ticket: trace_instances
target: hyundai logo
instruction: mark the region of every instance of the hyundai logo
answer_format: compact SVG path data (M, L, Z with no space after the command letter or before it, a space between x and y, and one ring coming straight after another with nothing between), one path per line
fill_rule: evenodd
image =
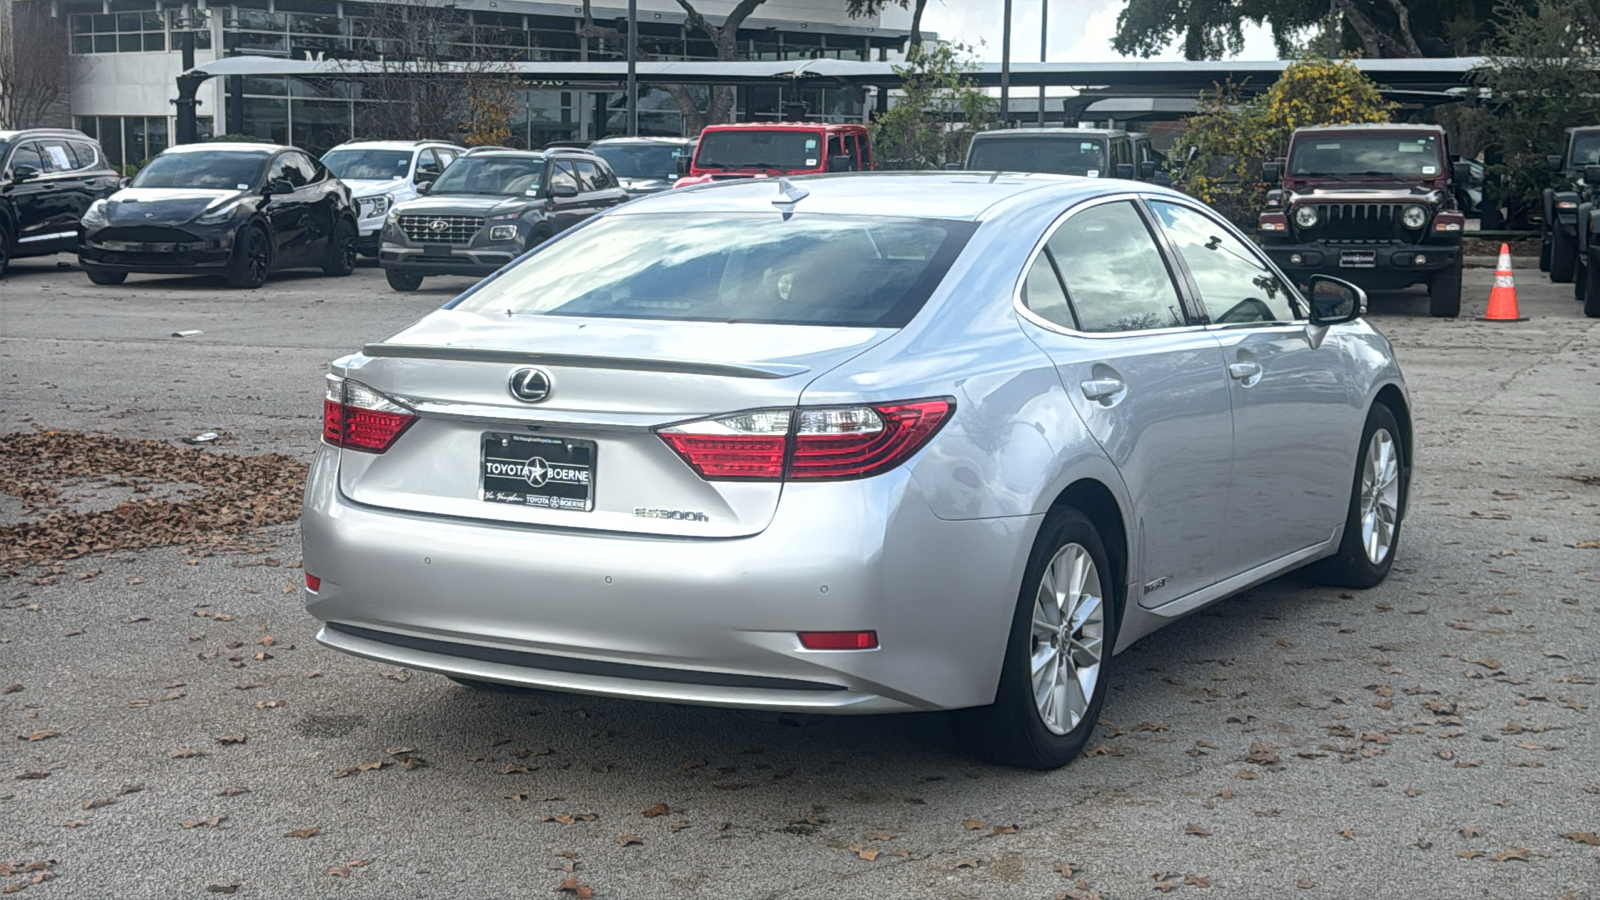
M542 370L534 368L525 368L513 371L508 384L509 391L514 398L529 403L538 403L548 398L552 387L550 376Z
M449 227L449 223L445 219L439 218L431 221L429 227L432 231L439 232L443 232Z

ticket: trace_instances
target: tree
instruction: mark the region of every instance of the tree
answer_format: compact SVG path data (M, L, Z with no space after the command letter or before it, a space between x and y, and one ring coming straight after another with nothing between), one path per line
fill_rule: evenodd
M715 48L717 60L730 61L738 59L738 31L745 21L765 0L740 0L719 26L714 26L687 0L677 0L679 6L683 8L691 25L706 34ZM710 95L710 104L705 117L707 124L724 123L732 120L735 103L733 87L719 85L712 88Z
M1180 40L1187 60L1218 59L1242 50L1244 22L1270 26L1281 55L1286 55L1308 29L1326 29L1330 0L1127 0L1112 45L1119 53L1149 57ZM1358 52L1367 58L1471 55L1480 51L1493 37L1509 10L1531 10L1539 0L1333 0L1341 26L1340 52ZM1581 0L1581 4L1600 9L1598 0Z
M688 133L697 134L708 124L709 92L692 86L677 84L669 84L660 86L674 101L683 117L685 129ZM619 28L597 25L592 13L592 0L583 0L582 8L583 24L580 34L585 40L597 40L600 51L625 58L627 33ZM640 60L660 58L640 47L638 56Z
M913 11L907 53L908 57L921 48L923 41L921 30L921 23L927 0L847 0L847 14L852 18L864 18L878 16L891 4Z
M971 76L970 48L959 44L938 44L914 50L906 62L893 67L903 86L889 110L876 116L870 127L878 169L918 170L943 168L946 163L964 161L972 136L998 120L998 103L976 86Z
M38 2L17 3L13 0L0 0L0 129L11 129L43 125L52 119L57 107L65 99L68 82L66 38L62 19L52 17L50 5Z
M1540 0L1530 11L1519 4L1503 3L1501 22L1486 65L1475 77L1492 94L1477 111L1476 124L1482 125L1495 152L1487 169L1491 198L1507 208L1509 221L1517 221L1539 207L1541 191L1551 183L1544 157L1563 152L1563 128L1600 124L1600 17L1591 0Z
M1284 155L1295 128L1318 125L1388 122L1395 107L1383 98L1376 84L1347 61L1313 60L1294 62L1270 88L1253 99L1244 100L1237 85L1223 85L1202 100L1202 111L1189 119L1173 146L1192 155L1180 164L1179 181L1189 193L1211 204L1239 225L1252 225L1268 188L1259 178L1261 162Z

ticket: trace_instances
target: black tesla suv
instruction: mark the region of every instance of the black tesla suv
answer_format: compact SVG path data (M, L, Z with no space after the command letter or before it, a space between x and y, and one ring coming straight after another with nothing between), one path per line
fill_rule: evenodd
M452 162L420 198L399 203L390 210L381 238L380 261L391 287L402 292L416 290L426 275L487 276L556 233L629 198L605 160L582 150L557 149L542 151L476 148Z
M272 270L319 266L329 276L350 275L356 259L357 223L349 189L309 154L291 147L267 144L219 142L172 147L151 160L124 190L92 205L84 215L79 260L92 282L106 285L121 284L129 273L186 274L220 274L234 287L255 288L263 284Z
M79 219L94 201L108 196L119 188L120 174L108 164L97 142L81 132L64 129L28 129L17 131L0 131L0 276L4 275L11 259L75 251L79 241Z

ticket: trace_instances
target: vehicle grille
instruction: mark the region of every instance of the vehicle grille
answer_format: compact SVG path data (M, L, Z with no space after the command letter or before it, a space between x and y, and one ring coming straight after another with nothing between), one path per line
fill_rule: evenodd
M1316 204L1319 224L1315 230L1319 237L1332 241L1349 240L1372 241L1384 241L1400 239L1402 229L1398 221L1403 204Z
M90 235L94 241L118 241L148 243L189 243L201 240L189 232L180 229L156 226L141 226L114 226L103 228Z
M399 217L399 225L409 239L417 242L463 244L469 243L482 227L484 220L480 217L437 215L414 215Z

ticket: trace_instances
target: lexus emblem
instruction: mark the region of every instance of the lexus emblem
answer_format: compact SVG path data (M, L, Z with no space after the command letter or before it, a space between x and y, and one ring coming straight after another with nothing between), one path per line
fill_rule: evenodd
M550 376L542 370L534 368L517 369L511 376L508 385L509 391L514 398L527 403L539 403L548 398L552 387Z
M440 218L430 221L429 228L435 232L442 232L448 229L449 223L445 220Z

